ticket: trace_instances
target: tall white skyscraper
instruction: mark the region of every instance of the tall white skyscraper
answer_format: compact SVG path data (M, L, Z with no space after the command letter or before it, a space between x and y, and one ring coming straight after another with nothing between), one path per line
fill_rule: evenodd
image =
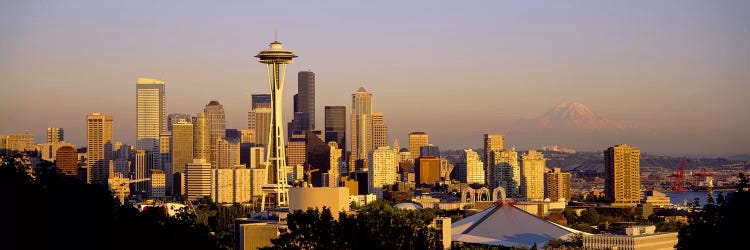
M488 182L491 189L493 189L499 186L504 188L508 197L516 197L519 195L520 179L520 168L518 158L518 154L513 147L513 149L494 150L490 152L490 163L488 163L489 167L489 178Z
M459 181L462 183L466 183L470 184L474 183L483 184L485 183L485 175L483 169L483 164L480 157L478 153L471 149L465 149L460 161L458 165L459 175Z
M529 150L528 152L522 155L521 174L521 195L530 201L540 201L544 199L544 174L546 171L546 165L545 160L542 154L534 150Z
M366 167L368 162L369 152L373 149L372 108L372 94L368 93L362 86L352 96L351 123L351 152L349 168L349 172L354 172L357 160L364 160L363 166Z
M165 86L164 82L160 80L147 78L138 78L136 88L136 124L136 132L137 136L136 149L147 150L152 156L152 160L150 169L162 169L160 153L160 135L167 132L167 118L166 109Z
M368 171L368 191L375 194L380 199L382 199L383 186L393 184L396 182L398 177L397 172L397 167L394 163L395 153L390 147L386 146L387 147L380 147L372 151L371 154Z
M223 107L218 101L212 100L205 107L204 112L206 119L208 123L210 138L210 149L211 153L210 162L213 168L217 168L219 165L219 159L213 156L217 155L219 144L223 138L224 140L225 138L226 129L225 124L225 115Z

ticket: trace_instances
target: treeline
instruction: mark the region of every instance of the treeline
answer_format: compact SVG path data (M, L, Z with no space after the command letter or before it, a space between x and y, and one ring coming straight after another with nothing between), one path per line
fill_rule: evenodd
M419 210L403 210L395 208L386 202L375 202L364 207L355 214L339 213L339 220L334 220L330 210L325 207L322 211L310 209L306 211L296 211L287 217L288 229L282 230L280 237L272 240L273 246L264 249L442 249L442 243L438 241L436 231L428 226L436 215L432 212L423 212Z
M736 191L725 194L717 193L715 198L709 195L707 204L702 207L699 211L692 212L689 217L689 224L679 230L679 239L676 249L680 250L701 249L737 249L748 248L744 244L750 224L750 185L747 178L744 174L740 173ZM697 197L693 203L696 208L699 203Z
M21 156L0 159L0 195L3 199L1 210L4 217L3 249L226 249L211 232L209 227L197 223L194 215L190 213L182 213L173 218L156 209L141 213L130 204L122 205L104 185L88 184L80 180L59 174L52 168L47 165L33 171L22 163Z

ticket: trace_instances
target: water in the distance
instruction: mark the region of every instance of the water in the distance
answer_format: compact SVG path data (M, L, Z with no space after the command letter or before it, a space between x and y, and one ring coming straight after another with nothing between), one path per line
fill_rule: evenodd
M700 207L706 204L708 196L708 192L663 192L670 197L670 202L675 205L683 205L684 200L687 200L687 204L689 205L693 202L694 198L700 198ZM734 190L714 190L714 199L716 198L715 196L720 192L724 194L731 192Z

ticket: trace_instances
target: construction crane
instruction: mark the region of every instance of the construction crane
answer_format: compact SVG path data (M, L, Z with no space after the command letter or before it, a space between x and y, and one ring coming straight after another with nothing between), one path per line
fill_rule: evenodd
M311 169L311 165L308 164L308 169L304 171L305 177L306 177L306 181L307 185L308 185L312 186L311 179L311 174L320 170L318 169Z
M110 189L115 193L115 197L119 198L121 204L124 204L124 200L130 193L130 189L129 185L133 183L143 182L146 181L150 181L150 178L130 179L118 176L108 178Z
M674 177L673 187L673 191L678 192L684 192L685 190L685 184L684 167L685 161L684 158L681 162L678 171L671 177Z

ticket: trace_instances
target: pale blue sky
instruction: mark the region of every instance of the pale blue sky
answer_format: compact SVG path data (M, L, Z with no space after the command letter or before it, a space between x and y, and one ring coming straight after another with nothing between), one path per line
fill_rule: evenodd
M0 9L0 133L32 132L40 143L48 126L64 127L67 139L82 146L85 141L85 114L97 111L112 115L115 121L115 139L133 144L135 135L135 83L137 77L152 77L166 81L168 113L197 113L213 98L224 104L229 128L245 128L251 93L268 93L264 67L251 58L273 40L274 29L279 29L279 40L299 56L287 73L285 116L291 119L291 97L296 91L296 71L310 69L317 73L317 127L323 127L323 105L351 105L351 94L362 85L374 95L374 110L384 112L391 136L405 145L410 131L428 131L434 144L447 148L480 147L483 132L504 133L518 119L536 117L561 102L573 101L585 104L595 112L607 118L635 123L650 136L622 140L646 151L671 154L704 153L750 153L750 100L747 93L750 79L750 1L543 1L409 2L302 1L226 2L182 1L2 1ZM526 148L548 143L507 134L508 144ZM599 150L622 141L607 138L577 147L584 150ZM548 144L577 144L569 139L550 139Z

